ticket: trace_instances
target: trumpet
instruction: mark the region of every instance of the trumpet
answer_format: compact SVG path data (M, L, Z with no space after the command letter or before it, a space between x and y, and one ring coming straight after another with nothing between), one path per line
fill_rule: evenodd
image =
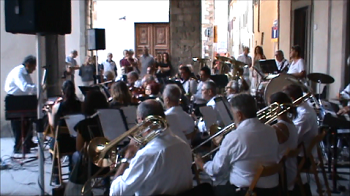
M265 123L263 124L269 124L273 122L277 119L277 117L287 112L292 108L297 106L311 98L312 98L312 94L308 93L297 99L291 104L278 104L277 102L273 103L257 112L257 116L260 122L261 121ZM232 123L222 129L194 148L192 150L193 153L202 146L206 143L212 140L214 141L216 138L221 137L221 139L220 144L221 142L223 137L227 134L236 129L236 127L235 123ZM220 146L219 144L218 146L206 154L201 157L205 158L209 156L218 150L219 150Z
M129 138L135 141L137 145L141 147L145 145L161 134L168 128L168 124L164 118L160 116L147 116L144 121L136 125L126 132L121 135L115 139L111 141L104 137L99 137L93 138L87 146L87 150L88 156L95 165L99 167L103 167L93 176L96 176L102 171L104 167L108 167L115 163L117 165L121 162L117 160L122 157L120 154L125 150L117 148L117 145L123 141L127 138ZM85 191L87 185L91 182L91 176L84 185L80 194L84 195L92 189Z

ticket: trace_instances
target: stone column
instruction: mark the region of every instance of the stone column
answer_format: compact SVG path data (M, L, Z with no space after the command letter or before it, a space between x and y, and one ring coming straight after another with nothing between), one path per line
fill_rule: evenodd
M202 53L201 44L201 34L201 1L195 0L177 1L179 0L170 0L170 48L171 62L173 66L175 73L180 64L192 64L192 57L201 57L201 51Z

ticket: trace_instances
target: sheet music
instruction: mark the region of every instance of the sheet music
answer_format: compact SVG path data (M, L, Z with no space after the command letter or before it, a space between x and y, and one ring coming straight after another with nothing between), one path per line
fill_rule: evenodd
M122 115L121 110L113 109L100 109L99 111L98 109L98 114L100 122L104 135L108 140L112 140L116 138L122 134L127 131L124 123Z
M67 127L71 136L75 137L77 136L77 132L74 129L75 125L80 122L80 121L85 119L85 116L82 114L75 114L73 115L68 115L64 117Z
M123 110L125 118L126 118L126 121L129 129L136 125L137 124L137 120L136 111L137 110L136 106L129 106L125 107L121 107L122 111Z
M209 130L211 125L216 124L217 122L217 113L212 107L208 106L202 106L204 107L200 107L200 112L202 113L203 117L203 119L205 123L207 130Z
M218 111L221 119L225 126L226 126L232 123L233 119L230 118L230 114L229 114L227 109L223 101L220 101L216 102L216 108Z

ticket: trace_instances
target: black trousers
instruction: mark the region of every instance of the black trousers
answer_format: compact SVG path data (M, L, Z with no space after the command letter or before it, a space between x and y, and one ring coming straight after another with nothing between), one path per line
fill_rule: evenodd
M20 150L22 147L22 125L20 120L11 120L11 125L15 140L14 150ZM23 136L25 139L24 144L26 149L30 149L30 145L28 145L32 142L33 132L32 122L28 120L24 120L24 125Z

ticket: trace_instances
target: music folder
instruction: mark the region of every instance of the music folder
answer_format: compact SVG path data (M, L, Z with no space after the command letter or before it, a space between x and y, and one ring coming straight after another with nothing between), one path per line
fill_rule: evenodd
M127 131L127 126L125 122L125 118L123 113L122 110L118 109L101 109L97 110L100 122L103 132L104 136L109 140L112 140L118 137L122 134ZM127 139L123 141L128 141Z
M63 117L65 121L69 132L71 136L76 137L77 135L77 133L74 128L79 122L85 119L85 116L82 114L75 114L71 115L68 115Z

